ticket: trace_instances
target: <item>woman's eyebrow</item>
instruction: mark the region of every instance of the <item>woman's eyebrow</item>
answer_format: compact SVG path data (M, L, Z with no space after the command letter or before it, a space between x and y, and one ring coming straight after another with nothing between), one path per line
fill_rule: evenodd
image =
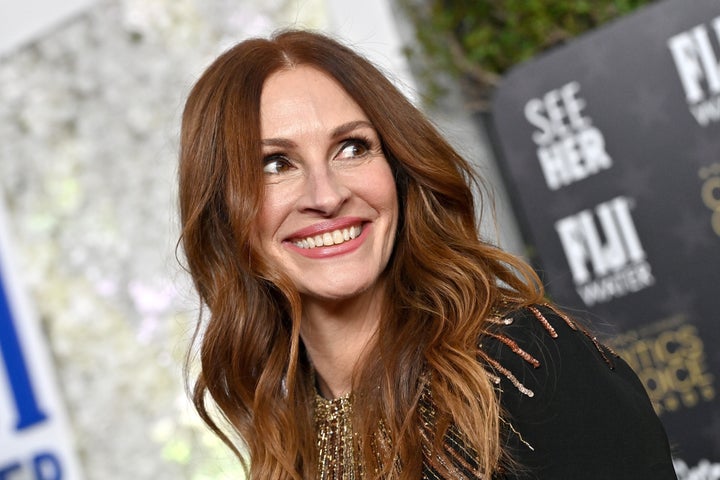
M341 137L359 128L370 128L374 130L374 126L368 121L364 120L357 120L355 121L347 122L333 129L331 134L331 138Z
M260 143L264 146L272 146L284 148L289 149L296 147L296 143L291 140L282 138L270 138L268 139L262 139Z

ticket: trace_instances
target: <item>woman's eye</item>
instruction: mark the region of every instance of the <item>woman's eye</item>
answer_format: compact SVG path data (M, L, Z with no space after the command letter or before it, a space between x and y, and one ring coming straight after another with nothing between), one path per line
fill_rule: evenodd
M366 141L361 140L357 139L352 139L343 143L339 152L338 155L339 158L354 158L361 157L367 154L369 150L369 147Z
M291 167L290 162L285 158L281 156L271 155L273 156L266 157L264 161L264 165L263 169L264 173L274 175L282 173L290 169Z

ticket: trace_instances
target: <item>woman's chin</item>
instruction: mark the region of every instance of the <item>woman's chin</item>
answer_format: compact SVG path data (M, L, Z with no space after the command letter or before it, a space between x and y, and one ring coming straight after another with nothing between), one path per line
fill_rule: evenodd
M355 284L343 284L328 286L322 288L304 289L300 291L304 302L327 303L334 303L350 301L364 297L371 289L371 285L353 283Z

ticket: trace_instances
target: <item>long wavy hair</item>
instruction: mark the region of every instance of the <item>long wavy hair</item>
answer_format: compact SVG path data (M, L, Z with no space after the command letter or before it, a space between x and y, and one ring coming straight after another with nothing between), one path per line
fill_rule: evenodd
M473 192L477 180L470 166L377 68L346 46L322 34L304 31L284 31L268 39L250 39L230 48L208 67L189 94L182 120L179 178L179 198L182 229L180 241L192 279L208 314L201 313L195 337L200 367L196 378L190 378L194 403L204 421L234 450L253 479L315 478L317 461L313 415L315 389L311 367L299 334L303 306L293 284L259 252L256 223L264 192L260 139L260 99L264 83L272 73L306 64L332 76L361 107L377 131L396 180L400 215L395 248L386 271L388 299L371 349L353 377L353 426L358 434L357 447L365 465L377 466L363 469L366 477L420 479L423 463L418 401L428 380L437 419L434 438L441 440L450 425L457 427L485 473L495 472L503 460L500 437L501 410L490 377L478 359L478 340L487 327L486 319L498 310L542 301L542 288L532 269L520 260L479 239ZM376 440L380 424L388 447L378 456ZM433 455L445 456L440 440L432 442Z

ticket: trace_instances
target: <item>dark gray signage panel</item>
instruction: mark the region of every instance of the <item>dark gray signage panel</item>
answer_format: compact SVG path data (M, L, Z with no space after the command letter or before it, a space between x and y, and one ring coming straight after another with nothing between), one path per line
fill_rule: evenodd
M682 477L716 469L720 478L720 243L720 0L672 0L654 4L520 66L509 73L495 95L492 118L498 150L524 227L552 299L593 322L590 327L602 334L639 373L677 451L677 468Z

